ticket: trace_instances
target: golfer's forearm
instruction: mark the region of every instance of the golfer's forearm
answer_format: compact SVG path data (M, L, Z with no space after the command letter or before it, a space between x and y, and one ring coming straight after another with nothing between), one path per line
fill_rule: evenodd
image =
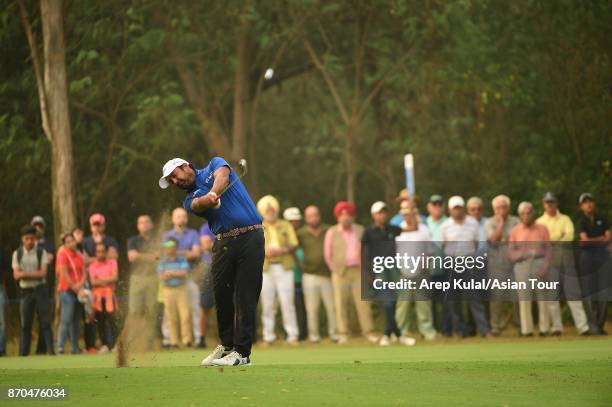
M207 202L208 199L206 195L201 197L193 199L193 200L191 204L191 208L193 212L198 213L210 208L211 207L213 207L209 204Z
M210 191L218 195L226 188L229 183L229 178L230 172L227 167L221 167L215 171L214 176L214 181L213 186Z

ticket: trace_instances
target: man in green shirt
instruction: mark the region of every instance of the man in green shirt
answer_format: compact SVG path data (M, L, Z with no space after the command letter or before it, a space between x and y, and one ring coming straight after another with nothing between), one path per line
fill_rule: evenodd
M303 293L302 280L303 273L301 268L303 263L304 257L303 250L299 245L293 254L294 255L295 263L293 268L294 284L294 298L299 335L298 337L299 341L305 340L307 336L307 321L306 316L305 301ZM297 233L301 226L302 216L298 207L289 207L284 210L283 214L283 218L291 224L297 235Z
M319 326L319 307L322 299L326 312L329 337L336 341L336 328L334 298L330 271L324 259L324 241L329 225L322 223L319 208L315 206L307 206L304 211L304 217L305 225L298 230L297 234L300 245L304 252L302 283L305 301L309 336L311 342L316 343L320 341Z
M431 233L434 244L434 255L439 256L443 256L440 229L441 225L446 221L447 217L445 213L444 201L441 195L435 194L430 197L427 206L428 215L426 219L426 225ZM435 329L442 332L443 310L444 294L442 290L434 290L432 298L432 309ZM436 283L446 281L447 277L444 273L443 268L435 267L429 270L431 281Z

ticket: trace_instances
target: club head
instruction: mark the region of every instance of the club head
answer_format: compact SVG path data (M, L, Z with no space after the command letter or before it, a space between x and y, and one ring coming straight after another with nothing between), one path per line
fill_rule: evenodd
M238 165L239 174L242 176L244 176L247 172L247 162L245 158L239 160Z

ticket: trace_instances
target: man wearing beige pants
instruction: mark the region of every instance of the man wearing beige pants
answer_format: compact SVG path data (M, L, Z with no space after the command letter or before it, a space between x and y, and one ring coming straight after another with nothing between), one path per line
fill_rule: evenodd
M510 232L514 227L520 223L518 218L510 214L511 201L509 197L505 195L498 195L492 201L492 208L495 215L487 219L484 226L487 237L488 255L488 273L491 278L504 279L509 278L512 273L512 264L507 260L506 245ZM505 301L498 299L495 290L493 296L490 300L490 317L491 335L496 336L500 336L507 323L512 317L512 306Z
M533 336L532 300L537 300L538 310L539 334L543 336L548 334L550 323L548 307L550 301L542 301L534 290L530 289L531 285L528 279L543 279L547 275L551 260L551 255L548 230L545 226L535 223L535 212L532 204L528 202L522 202L518 207L518 212L521 223L512 229L509 236L509 255L514 264L514 273L516 282L522 282L526 284L527 289L520 290L518 294L519 298L520 330L521 336Z
M158 270L163 286L162 292L164 305L164 314L168 322L170 338L170 347L178 347L179 339L182 344L189 347L193 344L189 295L186 283L190 267L186 259L177 255L177 241L173 238L168 238L163 244L165 253L165 257L159 262Z
M370 342L375 342L379 339L373 334L373 327L370 304L361 300L361 277L360 273L361 251L360 243L364 228L360 225L354 223L355 211L355 206L349 202L341 201L334 207L334 215L339 223L329 228L325 236L324 247L325 260L332 273L332 283L334 291L336 310L336 320L338 331L338 344L345 344L348 340L348 309L351 297L356 309L362 333Z
M578 334L585 335L589 333L588 320L582 302L575 299L580 297L580 286L576 274L574 257L571 243L574 239L574 226L570 218L558 210L558 201L556 195L548 191L543 197L544 214L535 221L547 227L552 242L569 242L567 243L552 243L552 269L556 274L556 280L562 279L562 289L566 295L567 301ZM559 301L549 301L549 311L551 326L550 334L555 337L562 334L563 326Z
M319 207L312 205L304 208L304 215L305 225L297 231L297 236L304 253L302 282L307 316L308 337L311 342L316 343L320 341L319 324L319 310L322 302L326 312L329 338L336 342L336 320L333 287L331 280L331 274L324 257L324 239L329 226L321 222Z

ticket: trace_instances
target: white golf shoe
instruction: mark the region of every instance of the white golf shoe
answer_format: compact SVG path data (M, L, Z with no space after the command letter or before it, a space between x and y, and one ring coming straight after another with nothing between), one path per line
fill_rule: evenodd
M413 338L408 336L403 336L400 338L400 342L405 345L408 346L414 346L416 343L416 339Z
M367 340L372 343L377 343L379 341L379 337L375 335L370 333L371 334L367 334L366 337Z
M201 366L212 366L215 364L214 361L223 357L230 354L233 351L229 350L225 350L224 346L222 345L218 345L212 352L201 361Z
M214 366L251 366L250 357L243 357L239 352L233 351L221 358L216 359L212 362Z

